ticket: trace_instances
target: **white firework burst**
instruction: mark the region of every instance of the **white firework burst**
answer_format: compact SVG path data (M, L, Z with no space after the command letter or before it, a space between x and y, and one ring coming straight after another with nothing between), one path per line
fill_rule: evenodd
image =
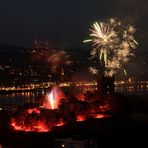
M90 30L91 31L90 35L90 39L83 41L84 43L91 42L92 42L93 49L91 51L91 58L94 59L94 58L99 57L100 63L102 63L102 66L105 67L105 74L107 75L111 75L116 73L121 68L123 64L128 62L130 58L130 56L133 56L133 49L137 49L136 48L138 44L134 38L134 36L133 36L135 32L136 31L134 27L130 25L126 26L122 24L122 22L117 19L112 18L104 22L95 22L92 26ZM93 69L92 71L91 69L92 73L94 73Z

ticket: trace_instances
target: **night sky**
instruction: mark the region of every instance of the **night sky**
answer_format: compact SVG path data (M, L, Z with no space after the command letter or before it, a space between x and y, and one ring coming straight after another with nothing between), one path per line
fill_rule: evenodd
M147 0L10 0L2 0L0 6L0 44L5 44L19 46L29 46L35 38L39 39L52 41L56 43L64 44L71 48L80 48L84 47L82 41L88 37L89 33L89 29L94 21L99 20L106 19L112 17L117 17L130 23L135 25L137 29L137 39L140 43L140 48L145 52L147 47L148 29L147 30L148 17Z

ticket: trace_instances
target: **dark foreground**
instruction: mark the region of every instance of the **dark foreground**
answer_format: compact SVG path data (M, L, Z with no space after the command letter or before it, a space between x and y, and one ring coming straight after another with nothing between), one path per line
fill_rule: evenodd
M89 139L94 139L97 141L98 145L99 148L114 147L112 148L118 147L116 148L125 147L132 147L137 146L141 148L142 147L147 147L148 144L146 138L148 134L148 126L147 122L140 122L144 120L143 115L136 115L137 120L132 117L127 119L127 117L132 115L127 115L126 117L122 117L122 119L119 118L121 117L115 118L93 119L87 120L89 121L81 122L71 123L62 127L56 127L52 132L48 133L44 133L22 132L14 132L6 130L6 131L0 134L0 142L3 148L33 148L37 147L48 148L54 148L54 140L56 139L67 138L73 138L78 140Z

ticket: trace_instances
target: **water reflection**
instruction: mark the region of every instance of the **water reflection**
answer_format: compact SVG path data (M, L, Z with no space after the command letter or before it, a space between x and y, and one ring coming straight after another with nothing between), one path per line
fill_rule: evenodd
M39 91L25 92L18 93L4 94L0 94L0 104L13 104L22 105L26 103L32 103L34 102L36 97L40 95L45 95L46 91L44 90L37 90Z

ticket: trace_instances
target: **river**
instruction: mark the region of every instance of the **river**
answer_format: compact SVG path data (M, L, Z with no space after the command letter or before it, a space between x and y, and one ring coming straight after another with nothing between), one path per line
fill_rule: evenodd
M39 90L41 91L37 90L39 91L27 92L15 93L1 94L0 95L0 104L13 104L21 106L25 104L25 103L29 103L34 102L34 101L37 96L44 95L46 94L45 90Z

